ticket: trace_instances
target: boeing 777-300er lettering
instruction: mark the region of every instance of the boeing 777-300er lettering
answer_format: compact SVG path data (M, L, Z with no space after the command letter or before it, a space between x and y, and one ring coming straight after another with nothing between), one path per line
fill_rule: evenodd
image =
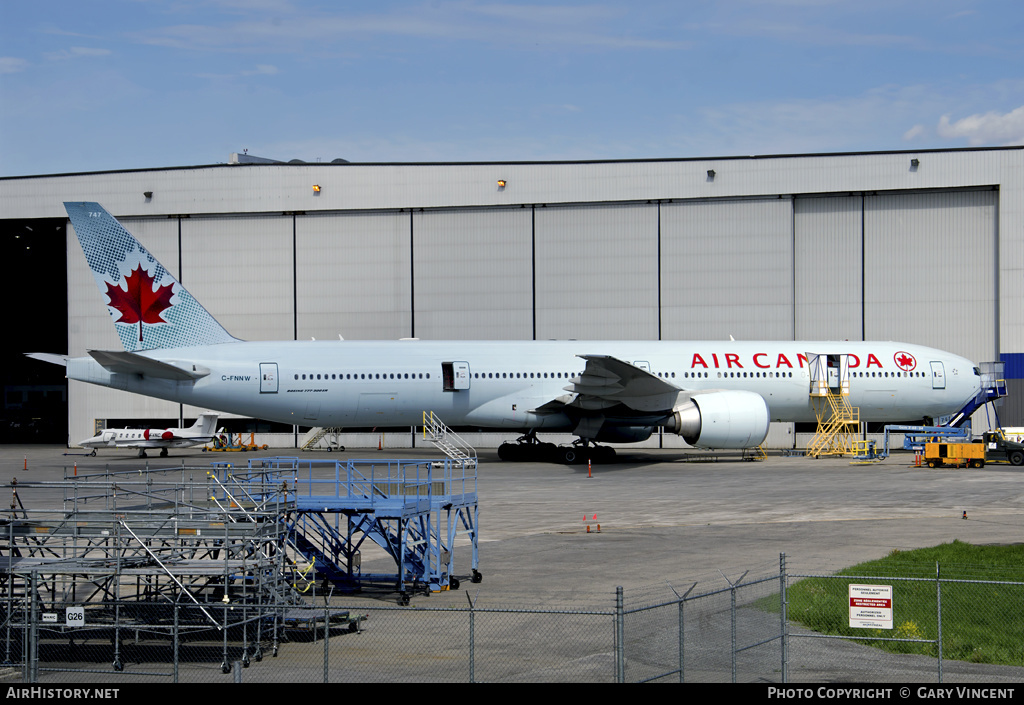
M139 448L139 457L147 457L146 449L160 449L160 457L168 457L168 448L186 448L214 441L218 414L200 414L193 426L185 428L149 429L104 429L98 435L80 442L80 446L91 449L94 456L98 448Z
M354 427L417 426L428 409L450 426L486 427L526 433L519 441L501 446L502 458L539 456L536 431L570 432L579 439L556 453L564 462L611 457L611 450L595 443L643 441L660 427L699 448L738 449L759 446L766 437L770 422L814 422L814 388L848 389L849 404L860 408L864 421L905 421L954 413L981 391L981 373L971 360L932 348L898 342L704 341L302 341L244 342L230 335L147 250L98 203L76 202L64 204L125 350L91 350L83 358L33 352L30 356L65 365L68 378L158 398L261 419L306 426Z

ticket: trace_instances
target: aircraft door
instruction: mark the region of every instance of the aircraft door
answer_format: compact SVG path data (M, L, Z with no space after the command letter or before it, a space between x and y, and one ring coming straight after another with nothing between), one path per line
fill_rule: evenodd
M832 360L836 356L829 356L828 361L828 387L831 389L840 389L840 370L838 366L838 361Z
M442 369L443 387L444 391L451 391L468 390L470 387L470 371L468 362L442 362Z
M278 367L277 363L260 363L260 393L278 393Z
M931 368L932 386L933 389L945 389L945 380L943 363L940 361L931 361L930 364Z

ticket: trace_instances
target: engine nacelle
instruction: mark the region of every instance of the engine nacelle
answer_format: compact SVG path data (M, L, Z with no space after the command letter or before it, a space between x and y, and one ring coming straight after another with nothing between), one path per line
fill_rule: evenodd
M767 435L769 426L769 411L766 403L760 395L750 391L728 390L694 395L690 401L674 410L665 428L681 436L690 445L703 448L736 449L755 447L761 444Z
M615 443L629 443L645 441L653 434L654 427L650 426L614 426L602 428L594 440L598 442Z

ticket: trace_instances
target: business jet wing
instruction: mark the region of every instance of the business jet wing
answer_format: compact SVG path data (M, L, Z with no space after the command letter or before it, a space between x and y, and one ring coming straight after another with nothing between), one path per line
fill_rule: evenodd
M151 448L184 447L209 443L213 441L216 436L188 436L172 435L170 436L162 436L157 438L141 439L115 439L115 446L119 448Z
M622 405L639 412L654 412L670 410L675 406L681 394L685 395L685 391L672 383L632 364L607 355L579 355L587 363L581 375L572 379L564 389L577 395L570 405L589 411L596 411Z

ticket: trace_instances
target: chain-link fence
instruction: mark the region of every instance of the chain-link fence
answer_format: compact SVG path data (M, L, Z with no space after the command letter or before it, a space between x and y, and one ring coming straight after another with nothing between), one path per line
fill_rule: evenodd
M606 609L501 608L481 605L471 592L467 606L434 608L392 606L370 599L307 606L247 604L244 600L176 603L167 599L123 601L110 594L63 596L38 575L26 575L23 589L2 594L3 667L8 678L32 683L193 682L790 682L919 682L964 681L1019 682L1024 676L1024 614L1017 608L1024 596L1024 583L934 578L787 574L783 559L777 571L675 587L622 590L608 596ZM850 596L871 594L862 605Z

